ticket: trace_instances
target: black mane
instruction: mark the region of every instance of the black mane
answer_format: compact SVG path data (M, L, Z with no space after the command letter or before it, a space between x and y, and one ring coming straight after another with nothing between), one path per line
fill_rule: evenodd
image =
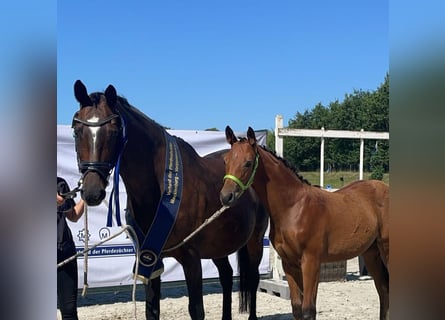
M287 168L291 169L292 172L304 183L308 185L311 185L311 183L300 174L296 168L285 159L277 155L276 152L269 149L265 146L261 146L261 148L271 154L277 159L281 161Z
M133 113L142 118L146 120L164 130L166 129L158 123L152 119L150 118L138 109L130 104L127 99L121 96L118 96L117 99L118 102L117 105L118 110Z
M118 102L117 107L119 111L123 112L132 113L136 115L136 116L146 120L147 121L151 124L157 127L162 131L166 131L166 128L158 123L154 120L150 118L145 114L135 107L130 104L127 99L121 96L117 96ZM196 151L190 144L180 137L176 136L174 136L178 141L178 142L182 144L184 148L189 149L190 154L193 154L199 157L198 153Z

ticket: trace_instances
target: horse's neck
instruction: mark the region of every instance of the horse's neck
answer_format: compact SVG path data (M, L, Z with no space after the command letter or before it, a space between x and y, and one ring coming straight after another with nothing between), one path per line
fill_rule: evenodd
M308 187L304 183L297 175L293 173L291 169L269 152L260 148L259 150L260 162L256 175L258 176L254 179L253 186L261 200L266 203L271 214L274 212L280 212L284 206L284 208L291 207L298 199L299 194L303 193L304 189Z
M165 161L165 140L164 133L161 129L148 127L150 124L140 121L134 121L134 118L127 120L127 141L122 154L121 163L120 174L124 183L128 197L128 205L138 224L144 232L148 232L148 227L152 224L162 191L162 187Z
M144 189L148 185L154 185L163 173L163 167L165 156L165 138L163 129L158 127L154 124L142 122L136 122L127 128L127 144L124 148L121 166L122 168L121 173L124 180L132 185L137 184L134 188L140 188L140 181L145 181L146 186L142 186Z

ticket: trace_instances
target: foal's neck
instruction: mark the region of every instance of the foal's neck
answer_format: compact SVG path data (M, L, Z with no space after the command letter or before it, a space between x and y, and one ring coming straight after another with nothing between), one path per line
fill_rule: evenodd
M261 169L265 177L267 177L267 181L274 185L281 184L299 188L305 186L303 185L308 185L301 176L298 175L293 168L286 164L284 160L280 158L268 151L262 148L259 148L260 161L261 165Z
M258 169L253 184L253 186L257 193L264 203L267 203L270 211L278 211L285 207L290 207L299 199L302 192L308 185L289 167L280 159L266 150L259 148L259 157L260 157Z

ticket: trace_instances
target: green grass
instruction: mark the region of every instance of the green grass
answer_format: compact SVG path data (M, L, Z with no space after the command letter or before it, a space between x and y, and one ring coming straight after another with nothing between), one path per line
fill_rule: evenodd
M359 179L359 172L345 171L335 172L324 173L324 188L328 185L335 189L340 188L345 185ZM318 171L316 172L299 172L299 174L309 181L312 185L320 185L320 172ZM363 172L363 179L365 180L370 179L371 173L369 172ZM389 173L385 173L383 178L383 182L389 184ZM340 180L341 177L343 177L343 181Z

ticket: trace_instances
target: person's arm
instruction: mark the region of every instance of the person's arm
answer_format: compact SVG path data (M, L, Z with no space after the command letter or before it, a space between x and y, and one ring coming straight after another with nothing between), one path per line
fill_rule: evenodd
M57 194L57 206L61 206L65 201L65 200L61 195L60 196L58 192Z
M73 222L77 222L80 219L84 212L84 200L82 199L80 199L73 207L65 212L66 217L71 221Z

